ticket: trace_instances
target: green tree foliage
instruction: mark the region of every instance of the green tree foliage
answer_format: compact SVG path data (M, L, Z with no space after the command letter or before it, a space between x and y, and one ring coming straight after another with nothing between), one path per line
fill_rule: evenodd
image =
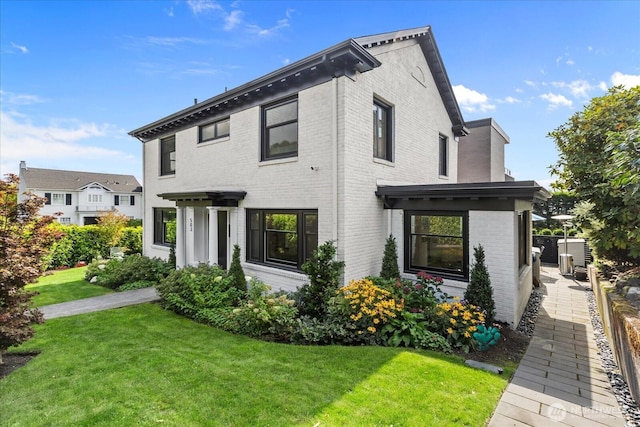
M552 216L564 214L571 214L577 200L575 195L566 191L554 191L549 199L545 201L535 201L533 212L545 218L545 220L536 223L537 227L554 229L555 228L562 227L562 223L551 218Z
M0 363L2 363L2 354L10 347L26 341L34 335L32 324L43 322L42 314L36 309L30 308L30 301L34 293L25 291L24 287L39 277L43 268L43 257L57 237L56 233L48 227L54 218L39 215L39 210L45 204L45 199L29 193L24 201L18 203L18 191L19 177L9 173L6 179L0 181Z
M620 87L611 88L606 95L593 99L582 111L575 114L565 123L548 134L556 143L560 153L558 162L551 166L552 173L558 176L557 187L574 193L580 201L589 203L590 209L584 213L600 222L601 228L596 232L585 227L586 222L577 223L588 235L599 256L622 262L640 263L640 90L638 86L627 90Z
M333 297L340 284L340 280L344 269L344 262L335 260L337 250L332 241L328 241L318 247L314 252L311 258L306 261L302 266L302 270L308 275L309 283L297 290L295 298L297 303L299 313L302 315L320 319L324 318L327 313L327 306L329 299Z
M485 261L485 253L482 245L474 246L474 263L471 269L469 283L465 292L464 298L471 304L479 306L486 311L486 324L492 324L494 317L495 303L493 299L493 292L489 275Z
M228 271L227 276L231 277L231 285L239 290L243 291L247 291L246 277L240 261L240 247L236 243L233 250L232 261Z
M127 225L129 221L128 217L116 211L109 211L101 214L97 221L98 228L104 236L104 239L110 247L117 246L121 238L124 229Z
M380 274L381 277L389 280L397 278L400 276L398 264L397 244L394 236L390 235L386 241L382 263L382 268Z

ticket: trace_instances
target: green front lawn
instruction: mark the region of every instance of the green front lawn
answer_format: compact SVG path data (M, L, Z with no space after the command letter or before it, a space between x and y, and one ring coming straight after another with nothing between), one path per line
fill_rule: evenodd
M37 307L91 297L112 293L113 291L107 288L90 283L84 280L84 277L87 267L82 267L59 271L41 277L36 283L28 285L25 289L40 293L32 299L32 305Z
M466 367L459 358L426 351L412 351L382 347L298 346L265 342L230 334L186 319L151 303L132 307L50 320L37 327L36 337L14 351L40 350L41 354L26 365L0 381L0 412L3 425L19 426L94 425L116 426L147 425L190 426L210 425L291 426L432 426L480 426L489 418L507 382L508 375L499 376Z

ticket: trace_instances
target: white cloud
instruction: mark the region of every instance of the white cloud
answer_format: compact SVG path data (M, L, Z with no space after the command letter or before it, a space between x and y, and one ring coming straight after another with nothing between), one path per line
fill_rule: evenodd
M569 83L563 82L552 82L552 86L560 88L564 88L569 90L573 97L582 99L589 98L589 92L593 90L594 88L590 83L585 80L576 80Z
M570 59L568 59L565 63L568 65L574 65L575 63L576 62Z
M214 1L208 0L188 0L187 3L193 14L197 15L201 13L213 10L222 10L222 7Z
M30 53L27 47L23 45L19 45L13 42L11 42L11 46L16 49L17 49L24 54Z
M634 75L624 74L620 72L615 72L611 77L611 81L614 87L615 86L621 85L629 89L636 86L640 86L640 75Z
M148 36L140 40L144 43L150 45L170 47L174 47L181 44L204 44L208 43L206 40L187 37L164 37Z
M554 110L561 106L565 106L570 108L574 107L572 101L568 99L564 96L558 94L548 93L540 95L540 98L549 102L549 107L548 105L549 110Z
M234 10L225 17L225 23L224 28L227 32L235 28L240 24L242 23L242 18L243 12L240 10Z
M171 8L165 10L167 14L167 16L172 17L174 17L174 11L173 7L169 7Z
M481 93L461 85L454 85L453 89L457 100L462 109L467 112L485 112L495 110L496 107L490 103L487 95Z
M7 105L28 105L48 102L47 100L42 98L37 95L25 94L17 94L10 92L6 92L0 89L0 103Z
M525 85L526 85L533 88L536 88L537 86L536 82L530 80L526 80L524 81Z
M286 65L290 64L291 60L288 58L286 58L282 60L282 64L285 65Z
M508 96L501 100L498 100L498 102L510 104L521 103L522 101L516 98L511 96Z
M273 35L283 28L289 27L289 18L284 18L277 21L276 25L270 28L263 28L257 25L251 24L246 27L248 32L257 35L261 37L269 37Z
M86 142L97 137L105 137L114 138L125 131L115 129L113 125L104 124L86 123L75 120L56 120L44 125L34 125L28 117L19 113L1 111L0 116L0 140L2 144L2 171L11 171L17 169L20 160L36 161L67 160L112 162L117 163L125 159L134 159L131 155L122 152L93 145Z
M598 86L599 86L599 87L602 91L606 91L608 87L607 83L603 81L601 81Z

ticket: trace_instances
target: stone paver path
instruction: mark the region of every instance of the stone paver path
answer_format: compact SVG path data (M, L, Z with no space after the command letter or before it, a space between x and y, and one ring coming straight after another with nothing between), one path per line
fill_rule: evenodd
M50 319L58 317L63 317L92 312L116 308L148 302L158 301L160 299L158 293L154 287L114 293L105 295L45 306L41 307L40 310L43 314L45 319Z
M532 339L524 356L510 383L506 389L488 425L493 427L514 426L561 426L565 425L585 427L624 426L625 420L611 389L609 380L603 369L595 340L585 292L589 286L589 282L580 282L561 276L556 268L545 267L541 275L545 294L543 298Z

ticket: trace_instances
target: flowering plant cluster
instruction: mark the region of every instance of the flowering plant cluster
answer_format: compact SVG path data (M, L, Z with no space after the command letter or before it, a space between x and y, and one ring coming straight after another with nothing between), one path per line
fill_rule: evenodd
M474 338L473 335L479 325L484 324L485 320L485 315L481 308L465 301L459 301L456 297L452 303L445 302L436 306L436 315L440 317L441 334L446 337L453 347L460 348L467 353L471 349L475 349L477 342Z
M440 286L443 282L442 277L433 276L422 271L417 274L418 282L404 281L396 281L395 286L400 293L400 297L404 300L405 309L415 313L429 311L434 308L438 304L448 300L448 295L440 290Z
M338 289L332 310L332 314L344 317L348 328L356 333L355 341L370 344L379 343L380 339L379 331L391 318L395 318L403 309L403 303L396 301L390 292L375 285L368 279L352 280L349 285Z

